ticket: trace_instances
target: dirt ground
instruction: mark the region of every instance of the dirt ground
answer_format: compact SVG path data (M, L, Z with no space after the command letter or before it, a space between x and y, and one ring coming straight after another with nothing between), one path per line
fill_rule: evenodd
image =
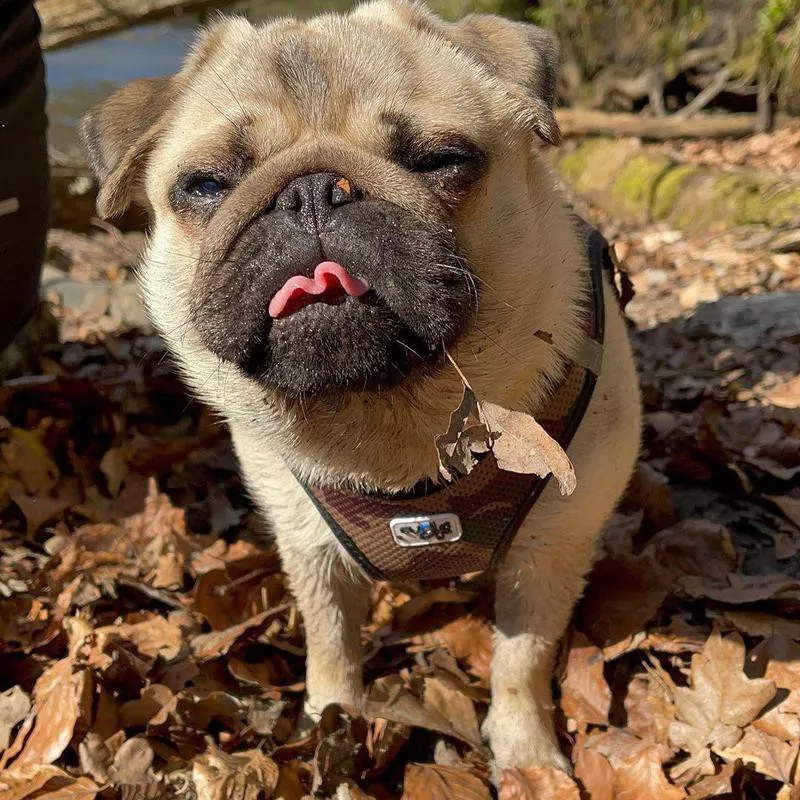
M54 230L48 255L50 290L64 341L42 353L34 373L0 383L0 799L58 800L195 798L202 800L323 797L485 800L496 795L479 726L487 710L491 648L491 588L481 578L423 586L377 586L364 638L370 702L366 719L332 706L310 736L291 740L303 690L303 628L268 536L240 486L226 431L210 413L186 397L156 336L127 329L137 318L130 272L143 237L106 228L88 236ZM574 765L575 779L543 769L503 774L500 798L659 800L706 797L799 800L800 676L800 254L760 248L757 231L738 231L723 237L690 237L655 226L633 229L596 216L630 272L638 294L629 307L645 410L642 458L630 489L604 540L601 554L570 628L554 680L560 738Z

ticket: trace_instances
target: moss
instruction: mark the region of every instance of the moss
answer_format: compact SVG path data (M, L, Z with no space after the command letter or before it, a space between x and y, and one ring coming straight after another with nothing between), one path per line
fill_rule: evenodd
M598 155L602 156L602 152L608 141L602 138L593 138L586 141L562 158L559 163L560 170L563 177L571 183L578 185L591 169L595 160Z
M651 211L653 219L661 220L670 216L675 208L678 199L690 179L700 171L698 167L690 164L686 164L671 167L661 178L656 185L653 196Z
M633 152L635 145L625 140L613 140L601 137L588 140L560 160L559 169L562 176L578 193L591 197L598 194L604 194Z
M611 189L611 197L615 207L619 207L618 213L632 215L641 220L650 220L652 206L657 185L673 164L667 155L641 154L629 159L614 182Z

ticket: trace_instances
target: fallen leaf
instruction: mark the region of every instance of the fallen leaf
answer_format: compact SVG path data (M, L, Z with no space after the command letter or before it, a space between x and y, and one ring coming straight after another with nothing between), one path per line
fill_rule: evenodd
M469 671L486 682L489 680L493 650L493 631L484 619L465 615L456 619L431 632L410 637L411 651L432 649L436 647L443 647L456 659L465 662Z
M742 737L742 729L754 720L775 695L777 688L772 680L748 678L744 673L745 650L743 641L737 633L724 638L716 630L709 638L702 652L692 656L691 687L678 687L675 691L676 722L671 723L669 737L671 743L694 754L708 746L717 751L732 747Z
M575 776L586 789L591 800L613 800L614 770L606 757L596 750L585 747L585 735L580 735L573 751L573 757L575 765Z
M507 770L501 773L498 788L498 800L538 800L543 797L552 800L580 800L580 795L578 787L572 779L560 770L550 767L538 766L525 769L519 769Z
M0 694L0 753L8 748L14 727L26 717L30 710L30 700L27 694L17 685Z
M604 660L602 651L590 643L584 635L578 634L571 641L564 678L561 683L561 706L566 716L574 720L581 730L588 724L609 725L608 715L611 703L611 691L604 677Z
M402 677L395 675L388 675L375 681L369 689L365 703L365 715L371 719L383 719L438 732L461 740L479 750L483 749L480 739L457 729L453 724L448 715L431 706L427 706L403 684Z
M86 716L91 700L91 681L86 669L76 668L72 658L68 657L57 662L47 669L37 681L33 691L33 728L14 764L15 768L30 764L50 764L62 754L72 738L76 723L81 716Z
M539 424L533 417L525 413L509 410L489 402L480 402L480 408L493 437L492 451L501 469L519 473L531 473L543 477L552 473L558 482L562 495L571 495L577 485L573 465L562 448Z
M6 441L0 444L0 458L3 463L3 472L20 480L28 494L33 496L45 494L56 485L60 474L58 468L39 438L34 432L13 426L5 435Z
M731 747L718 751L721 756L728 761L734 762L740 759L745 763L752 763L758 772L774 778L784 783L790 783L793 776L793 771L800 749L800 740L793 743L787 743L756 728L750 726L739 741Z
M472 700L451 681L435 676L429 676L424 679L424 692L423 699L425 705L441 714L443 718L447 719L463 740L468 741L479 742L481 737L474 705Z
M269 797L277 786L279 770L275 762L259 750L247 750L229 755L211 744L207 752L195 759L192 766L192 777L195 787L197 800L257 800L261 797Z
M24 800L35 796L36 800L93 800L100 790L99 786L86 777L74 777L60 769L51 765L28 765L24 768L3 772L0 776L0 797L4 800Z
M491 796L487 784L468 769L451 766L410 763L405 768L402 800L474 800L490 800Z
M778 506L785 516L795 524L800 529L800 499L786 495L777 496L775 495L766 495L766 498Z
M223 630L197 636L190 642L192 651L199 664L226 654L243 637L254 638L260 634L267 625L271 619L289 608L288 604L263 612L237 625L232 626Z
M627 729L643 740L649 742L664 743L668 741L669 728L675 717L675 709L670 689L652 673L637 675L629 682L624 704L627 715Z
M108 773L111 779L118 784L141 784L150 782L150 771L154 758L154 753L150 744L144 739L140 737L135 737L125 741L117 751L109 768Z
M614 800L642 800L651 798L661 800L680 800L686 797L686 791L680 787L670 784L663 771L658 747L654 745L645 748L627 759L623 760L615 769L614 782Z
M145 613L142 620L134 623L122 623L115 625L98 628L96 632L98 636L111 636L130 642L142 656L155 659L160 657L166 661L170 661L176 658L180 654L184 644L183 634L180 628L160 615L149 613Z

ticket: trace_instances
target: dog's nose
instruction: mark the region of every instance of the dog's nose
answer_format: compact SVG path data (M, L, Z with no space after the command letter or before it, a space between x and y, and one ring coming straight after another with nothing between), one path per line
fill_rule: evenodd
M315 173L296 178L287 185L275 199L273 209L298 215L304 226L310 231L318 231L324 228L336 208L360 199L363 195L347 178L331 173Z

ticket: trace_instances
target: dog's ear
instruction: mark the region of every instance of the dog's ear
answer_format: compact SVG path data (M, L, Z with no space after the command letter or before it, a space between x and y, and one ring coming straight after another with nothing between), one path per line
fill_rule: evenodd
M97 203L98 213L103 217L115 216L124 212L132 202L142 200L140 180L145 159L157 136L160 120L173 99L173 77L139 79L124 86L90 111L82 120L79 127L79 134L89 165L97 179L100 187Z
M556 146L560 141L560 130L554 114L559 56L559 42L552 32L532 24L511 21L498 16L483 14L470 14L458 22L448 25L448 36L458 47L477 59L516 96L524 101L525 120L544 141Z

